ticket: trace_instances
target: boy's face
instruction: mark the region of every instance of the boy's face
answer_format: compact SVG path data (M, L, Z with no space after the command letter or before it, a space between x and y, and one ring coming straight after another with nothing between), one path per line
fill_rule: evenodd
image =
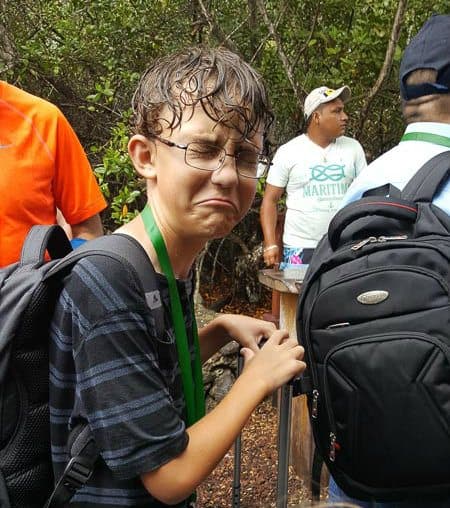
M171 147L156 139L150 139L151 161L152 171L148 180L149 199L159 218L160 225L179 236L194 241L204 241L225 236L244 217L251 205L255 195L257 180L241 176L236 171L236 161L234 157L226 157L223 166L215 171L208 171L192 167L185 162L186 150L176 147ZM181 125L173 131L166 129L160 134L161 138L183 146L193 142L202 143L225 149L227 154L236 154L247 149L256 153L262 153L263 136L261 131L245 141L237 130L216 122L207 116L199 103L190 115L190 111L185 111ZM204 155L200 154L201 161L200 165L204 165Z

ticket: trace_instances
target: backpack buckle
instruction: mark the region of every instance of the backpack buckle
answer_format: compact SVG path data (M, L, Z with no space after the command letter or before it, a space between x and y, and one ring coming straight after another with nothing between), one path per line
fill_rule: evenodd
M91 459L78 455L70 459L65 469L44 508L60 508L70 501L77 491L86 484L92 474L94 468L92 459Z
M93 470L91 462L84 457L76 456L69 461L60 480L66 488L75 492L82 486L86 484L92 474Z

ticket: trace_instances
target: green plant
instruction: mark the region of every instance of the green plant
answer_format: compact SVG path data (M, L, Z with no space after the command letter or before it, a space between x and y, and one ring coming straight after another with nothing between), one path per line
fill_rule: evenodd
M95 154L101 154L102 162L94 166L94 171L100 184L102 191L110 204L110 213L111 225L107 220L105 225L108 229L115 225L124 224L136 216L144 205L145 201L144 183L137 176L128 154L127 147L129 133L127 123L128 112L121 121L114 126L111 132L111 138L104 147L93 146L91 150Z

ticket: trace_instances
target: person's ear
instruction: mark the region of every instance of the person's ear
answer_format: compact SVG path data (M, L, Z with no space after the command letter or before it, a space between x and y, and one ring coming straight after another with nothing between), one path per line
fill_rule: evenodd
M314 123L318 125L320 122L320 112L318 111L316 111L312 114L314 115L313 118Z
M128 151L133 164L138 174L145 179L150 179L156 177L156 172L153 164L156 153L156 147L154 141L140 134L136 134L131 137L128 143Z

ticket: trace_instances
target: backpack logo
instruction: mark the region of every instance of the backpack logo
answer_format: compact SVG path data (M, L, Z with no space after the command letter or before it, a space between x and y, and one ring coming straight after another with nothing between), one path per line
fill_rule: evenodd
M362 304L367 305L371 305L378 304L386 300L389 296L389 292L384 290L375 290L371 291L365 292L357 296L357 301Z

